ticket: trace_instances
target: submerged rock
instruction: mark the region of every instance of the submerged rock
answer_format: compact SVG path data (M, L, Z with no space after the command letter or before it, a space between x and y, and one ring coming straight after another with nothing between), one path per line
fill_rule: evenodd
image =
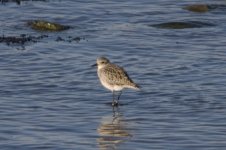
M157 28L170 29L179 29L194 28L198 28L210 26L215 26L212 24L201 22L196 21L192 21L190 22L171 22L156 24L150 26L152 26Z
M56 23L51 22L42 20L36 20L32 21L29 21L28 24L31 28L35 30L46 31L61 31L66 30L70 28L70 26L67 26Z
M210 4L192 4L194 5L189 5L183 8L184 9L188 10L189 11L201 13L204 13L212 10L219 9L226 9L226 5Z

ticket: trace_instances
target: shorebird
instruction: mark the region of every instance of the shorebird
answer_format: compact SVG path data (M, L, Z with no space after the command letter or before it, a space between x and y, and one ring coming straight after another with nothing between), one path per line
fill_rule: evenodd
M113 99L112 102L112 106L118 106L118 102L124 88L128 88L138 90L141 88L135 83L133 81L129 76L125 70L121 67L117 65L110 62L109 59L108 59L104 57L100 57L98 58L97 59L96 64L95 64L91 66L97 66L97 73L100 81L103 86L108 89L112 92ZM116 100L115 98L115 92L120 92Z

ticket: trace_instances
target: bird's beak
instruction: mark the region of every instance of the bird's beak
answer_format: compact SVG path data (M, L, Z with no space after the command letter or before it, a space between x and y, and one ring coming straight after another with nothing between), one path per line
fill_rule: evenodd
M96 67L97 65L98 64L95 64L91 65L91 67Z

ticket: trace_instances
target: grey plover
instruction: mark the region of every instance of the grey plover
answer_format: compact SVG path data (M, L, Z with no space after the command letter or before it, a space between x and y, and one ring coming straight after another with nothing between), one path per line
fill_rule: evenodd
M132 80L128 75L126 71L121 67L114 64L110 62L107 58L103 57L99 57L96 62L97 63L92 66L97 66L97 73L100 81L103 86L111 91L113 96L112 105L112 106L116 106L118 105L118 101L122 93L122 90L125 88L129 88L138 90L140 89L138 85L132 81ZM115 92L119 92L117 99L115 99Z

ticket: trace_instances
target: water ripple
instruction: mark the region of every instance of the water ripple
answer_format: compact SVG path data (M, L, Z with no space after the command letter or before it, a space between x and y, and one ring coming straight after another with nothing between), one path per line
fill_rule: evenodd
M0 145L2 149L87 149L167 149L225 149L225 124L226 105L225 50L225 9L219 9L206 13L198 14L182 9L186 5L191 4L191 0L175 1L170 1L163 0L151 2L147 1L74 1L68 0L67 2L50 0L45 2L35 1L22 2L20 6L15 3L6 3L1 6L1 35L14 36L23 34L34 35L42 35L42 32L35 31L26 26L27 20L42 19L72 26L70 30L56 33L48 31L48 38L39 41L25 46L23 50L17 50L18 46L0 43L0 96ZM112 100L111 92L103 88L97 79L96 68L91 67L99 56L106 56L113 62L123 66L128 73L143 89L137 92L128 89L124 91L120 100L121 104L117 110L113 110L109 104ZM203 28L193 28L177 30L153 28L149 25L176 21L188 22L193 21L207 22L216 25ZM76 42L54 41L58 37L85 37L84 41ZM208 1L206 3L225 5L223 1Z

